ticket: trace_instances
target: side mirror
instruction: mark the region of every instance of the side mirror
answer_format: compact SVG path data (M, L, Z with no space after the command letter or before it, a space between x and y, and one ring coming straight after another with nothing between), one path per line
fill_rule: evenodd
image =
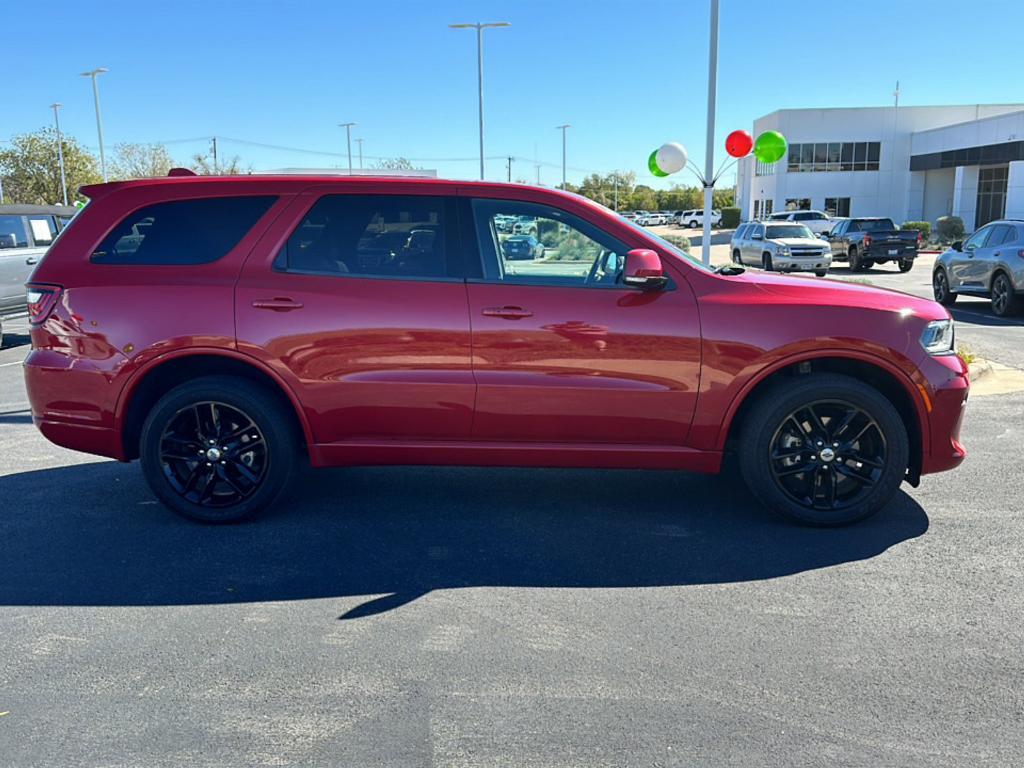
M819 238L823 240L828 241L830 237L830 233L828 232L823 232L819 234Z
M957 241L952 244L951 248L960 253L963 249L963 241Z
M660 257L655 251L648 249L634 249L627 252L623 277L623 281L626 285L639 288L643 290L660 290L667 285L668 279L664 272Z

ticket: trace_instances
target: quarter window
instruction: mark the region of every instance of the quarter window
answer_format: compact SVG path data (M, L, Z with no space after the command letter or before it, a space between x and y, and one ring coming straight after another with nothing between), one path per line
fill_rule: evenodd
M484 272L486 279L512 283L598 287L620 284L627 247L584 221L563 211L545 206L520 202L476 199L472 205L477 234L485 264ZM516 221L512 232L503 231L498 222L501 217L514 217ZM524 236L536 240L537 246L533 248L524 247L521 242Z
M27 217L33 241L36 246L43 246L50 245L56 237L57 229L53 216L45 215L32 215Z
M139 209L121 221L91 255L93 263L129 265L193 265L214 262L229 253L277 199L271 196L241 196L218 198L203 198L159 203Z

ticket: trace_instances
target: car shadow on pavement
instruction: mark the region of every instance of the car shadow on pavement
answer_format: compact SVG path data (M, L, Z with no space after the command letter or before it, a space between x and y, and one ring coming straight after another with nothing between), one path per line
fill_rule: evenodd
M928 530L927 514L903 492L879 514L862 524L842 529L813 529L790 524L760 509L731 473L717 478L670 472L399 467L307 471L295 492L274 511L241 525L206 526L179 519L155 503L135 465L102 462L0 476L0 605L135 606L206 604L353 597L367 598L340 618L350 619L379 613L405 604L433 590L486 586L580 588L679 586L769 579L873 557Z

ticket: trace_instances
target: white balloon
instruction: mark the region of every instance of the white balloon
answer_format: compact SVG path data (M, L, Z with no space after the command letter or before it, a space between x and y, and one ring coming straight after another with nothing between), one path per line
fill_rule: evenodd
M655 161L658 167L664 172L670 174L675 173L681 170L687 165L688 155L686 148L678 142L669 142L662 145L657 151Z

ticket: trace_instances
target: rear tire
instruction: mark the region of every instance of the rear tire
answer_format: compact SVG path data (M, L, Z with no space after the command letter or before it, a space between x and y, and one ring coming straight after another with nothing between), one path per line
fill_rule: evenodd
M912 268L914 263L914 259L902 259L898 261L899 273L906 273L910 272Z
M896 495L909 463L909 441L903 421L895 407L879 391L851 377L838 374L813 374L778 382L757 398L743 423L738 454L740 470L751 492L768 508L801 523L818 526L836 526L858 522L876 513Z
M993 314L999 317L1009 317L1015 315L1019 310L1021 302L1014 290L1012 283L1005 273L999 272L993 281L991 291L990 301Z
M741 264L741 257L739 249L734 249L732 253L732 262L737 265Z
M957 294L953 293L950 288L947 276L944 269L940 268L934 271L933 276L933 294L935 301L945 306L952 306L957 301Z
M181 384L164 395L151 410L143 425L140 441L140 456L143 473L153 493L168 509L188 519L208 523L236 522L252 516L276 502L297 472L298 442L293 415L272 393L262 386L242 378L227 376L206 376Z
M699 224L696 220L691 220L688 225L690 229L694 229L698 228Z

